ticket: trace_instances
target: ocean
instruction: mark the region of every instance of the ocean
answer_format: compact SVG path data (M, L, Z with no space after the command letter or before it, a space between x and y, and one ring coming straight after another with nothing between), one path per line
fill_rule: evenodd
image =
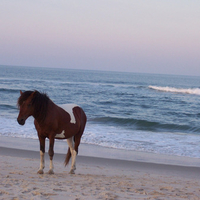
M100 71L63 69L51 68L44 68L12 66L0 66L0 136L35 139L37 139L37 134L33 124L33 117L29 118L24 126L20 126L16 120L18 115L17 100L20 95L20 90L36 90L47 93L50 98L58 105L69 103L75 103L82 107L86 113L88 120L84 134L82 138L82 143L95 145L117 149L124 149L130 151L149 152L159 154L185 156L195 158L200 158L200 77L190 76L163 75Z

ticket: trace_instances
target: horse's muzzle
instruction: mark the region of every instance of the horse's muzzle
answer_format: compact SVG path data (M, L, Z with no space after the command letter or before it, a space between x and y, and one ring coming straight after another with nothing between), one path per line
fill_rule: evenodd
M23 118L21 119L17 119L17 120L20 125L24 125L25 124L25 120Z

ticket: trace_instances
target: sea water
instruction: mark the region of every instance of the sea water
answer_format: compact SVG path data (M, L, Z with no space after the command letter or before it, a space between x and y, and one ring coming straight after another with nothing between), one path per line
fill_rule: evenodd
M20 90L24 91L29 90L36 90L47 93L48 95L56 104L61 105L69 103L77 104L83 108L86 113L88 120L84 134L82 138L82 143L95 145L112 148L156 153L160 154L186 156L200 158L200 77L148 74L117 72L61 69L53 68L40 68L13 66L0 66L0 136L37 139L37 133L33 124L34 119L30 117L24 126L20 126L16 120L18 115L17 100L20 95Z

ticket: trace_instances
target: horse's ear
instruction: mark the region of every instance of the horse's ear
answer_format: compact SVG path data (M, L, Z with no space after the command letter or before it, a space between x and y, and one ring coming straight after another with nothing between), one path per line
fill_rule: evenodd
M20 89L20 93L22 96L23 93Z
M35 90L34 92L31 92L33 93L29 96L32 98L35 96L36 92Z

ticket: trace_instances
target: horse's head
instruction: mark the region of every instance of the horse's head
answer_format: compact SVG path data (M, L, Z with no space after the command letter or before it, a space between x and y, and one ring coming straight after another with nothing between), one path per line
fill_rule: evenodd
M20 93L21 94L18 100L19 114L17 120L20 125L24 125L26 120L29 116L33 115L34 112L33 99L36 92L37 91L27 91L23 93L21 90Z

